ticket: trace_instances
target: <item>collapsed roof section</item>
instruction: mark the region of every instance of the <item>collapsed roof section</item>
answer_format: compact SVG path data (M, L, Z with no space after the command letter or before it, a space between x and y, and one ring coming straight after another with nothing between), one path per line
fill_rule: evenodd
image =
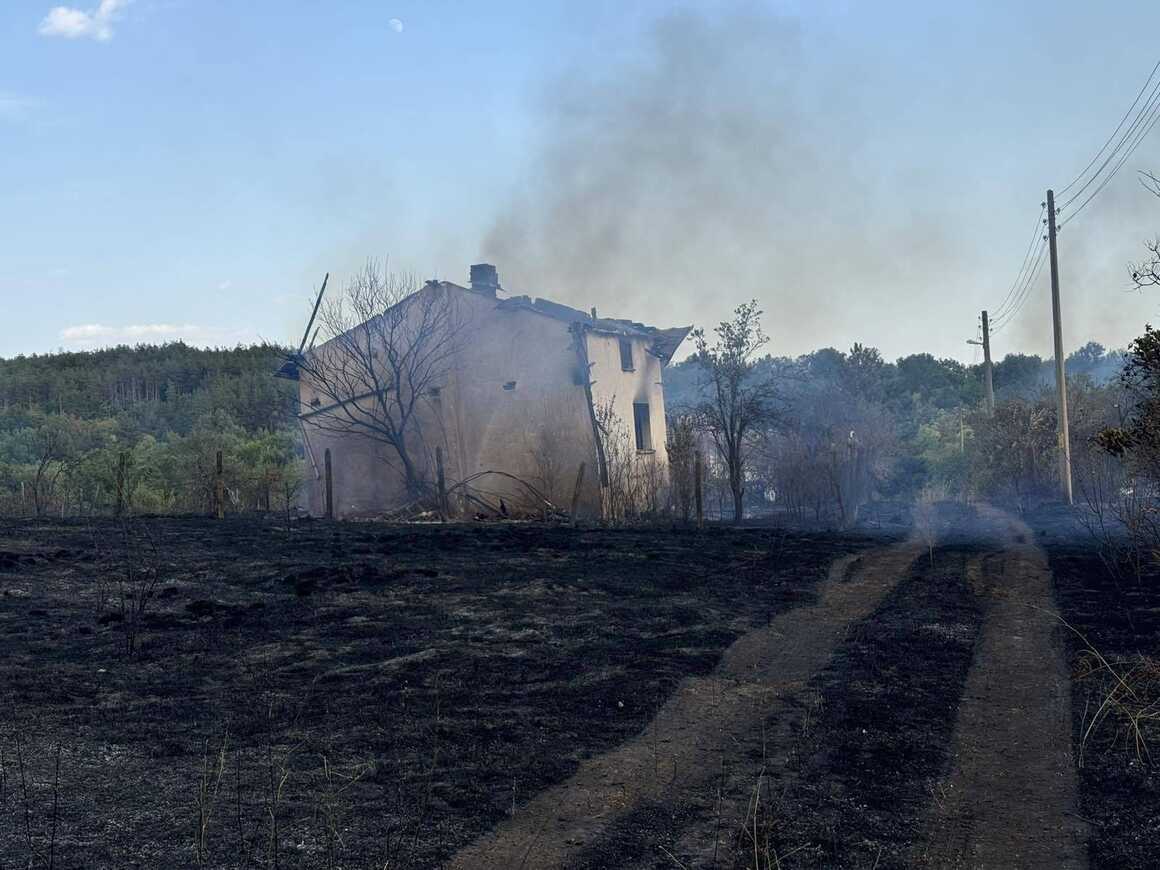
M496 306L498 310L527 310L570 324L576 324L595 333L648 340L650 352L666 365L670 362L677 349L692 329L692 326L663 329L624 319L606 318L597 317L595 309L589 314L550 300L523 295L500 300Z

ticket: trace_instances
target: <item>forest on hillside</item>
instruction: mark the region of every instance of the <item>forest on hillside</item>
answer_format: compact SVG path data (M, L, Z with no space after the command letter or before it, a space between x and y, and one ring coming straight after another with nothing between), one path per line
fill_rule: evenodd
M0 359L0 512L79 515L115 512L120 478L123 510L139 513L194 513L212 510L216 453L222 450L229 507L233 510L288 510L304 478L293 383L273 377L286 351L271 345L206 350L175 343ZM951 496L986 494L1019 500L1051 492L1055 466L1048 456L1054 442L1053 363L1036 356L1010 354L993 367L999 411L993 419L982 414L983 367L919 353L888 363L875 348L857 345L847 352L826 348L795 358L766 355L757 359L749 377L775 385L777 418L756 440L747 466L747 496L752 511L778 506L817 521L833 520L843 511L841 479L851 438L861 446L869 497L912 499L935 488ZM1125 356L1090 342L1066 359L1081 440L1113 420ZM695 357L665 370L666 405L674 422L704 399L705 373ZM707 462L710 499L723 515L726 483L721 478L722 462ZM637 513L674 511L675 493L644 499ZM1001 448L1004 440L1034 447L1013 451Z
M121 347L93 351L39 355L0 360L0 511L11 514L89 514L115 511L119 479L123 510L139 513L208 512L212 503L217 451L222 451L229 501L234 510L286 508L293 500L302 474L295 420L297 394L292 383L272 377L286 351L271 345L205 350L178 343Z

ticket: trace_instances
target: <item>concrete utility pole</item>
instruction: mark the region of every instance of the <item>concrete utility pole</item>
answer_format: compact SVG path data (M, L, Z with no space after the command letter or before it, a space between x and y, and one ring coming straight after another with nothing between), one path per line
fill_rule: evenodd
M984 380L986 409L988 416L993 416L995 408L992 361L989 338L989 320L987 310L982 310L982 342L984 357Z
M1060 471L1063 494L1068 504L1073 504L1073 498L1067 400L1067 393L1061 319L1057 241L1056 215L1053 192L1050 188L1047 192L1047 212L1054 336L1054 347L1058 400L1058 426Z

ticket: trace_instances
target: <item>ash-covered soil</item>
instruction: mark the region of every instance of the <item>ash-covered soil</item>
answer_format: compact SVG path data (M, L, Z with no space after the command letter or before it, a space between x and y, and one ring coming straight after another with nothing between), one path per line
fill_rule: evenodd
M1080 811L1090 828L1088 852L1092 870L1160 867L1160 720L1153 704L1154 718L1142 721L1141 734L1145 745L1138 749L1135 734L1120 715L1107 716L1095 729L1089 728L1112 686L1108 672L1090 673L1084 661L1092 647L1125 676L1142 665L1142 656L1160 661L1160 573L1153 554L1146 554L1139 574L1128 564L1121 565L1109 572L1106 549L1102 557L1099 541L1059 510L1041 511L1034 519L1038 542L1048 555L1061 615L1076 631L1065 630L1073 671L1073 740L1079 761ZM1157 685L1153 682L1150 696L1157 704Z
M884 541L863 537L762 530L580 530L532 525L391 526L238 520L144 519L117 523L0 521L0 866L75 868L176 867L435 867L543 789L567 779L582 761L639 734L682 678L709 673L733 640L789 609L809 602L834 558Z

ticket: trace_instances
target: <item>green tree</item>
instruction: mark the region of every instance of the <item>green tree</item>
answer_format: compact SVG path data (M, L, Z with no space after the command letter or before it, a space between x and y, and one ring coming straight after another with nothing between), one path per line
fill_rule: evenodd
M777 418L778 402L775 385L771 380L756 376L757 353L768 341L760 326L761 312L755 299L736 307L733 320L721 322L714 330L717 339L711 345L703 329L694 330L692 334L696 348L696 359L707 379L709 398L700 404L696 412L700 427L709 433L727 469L729 488L733 498L734 522L740 523L744 516L744 497L747 461L752 447L752 437L757 430L772 423Z

